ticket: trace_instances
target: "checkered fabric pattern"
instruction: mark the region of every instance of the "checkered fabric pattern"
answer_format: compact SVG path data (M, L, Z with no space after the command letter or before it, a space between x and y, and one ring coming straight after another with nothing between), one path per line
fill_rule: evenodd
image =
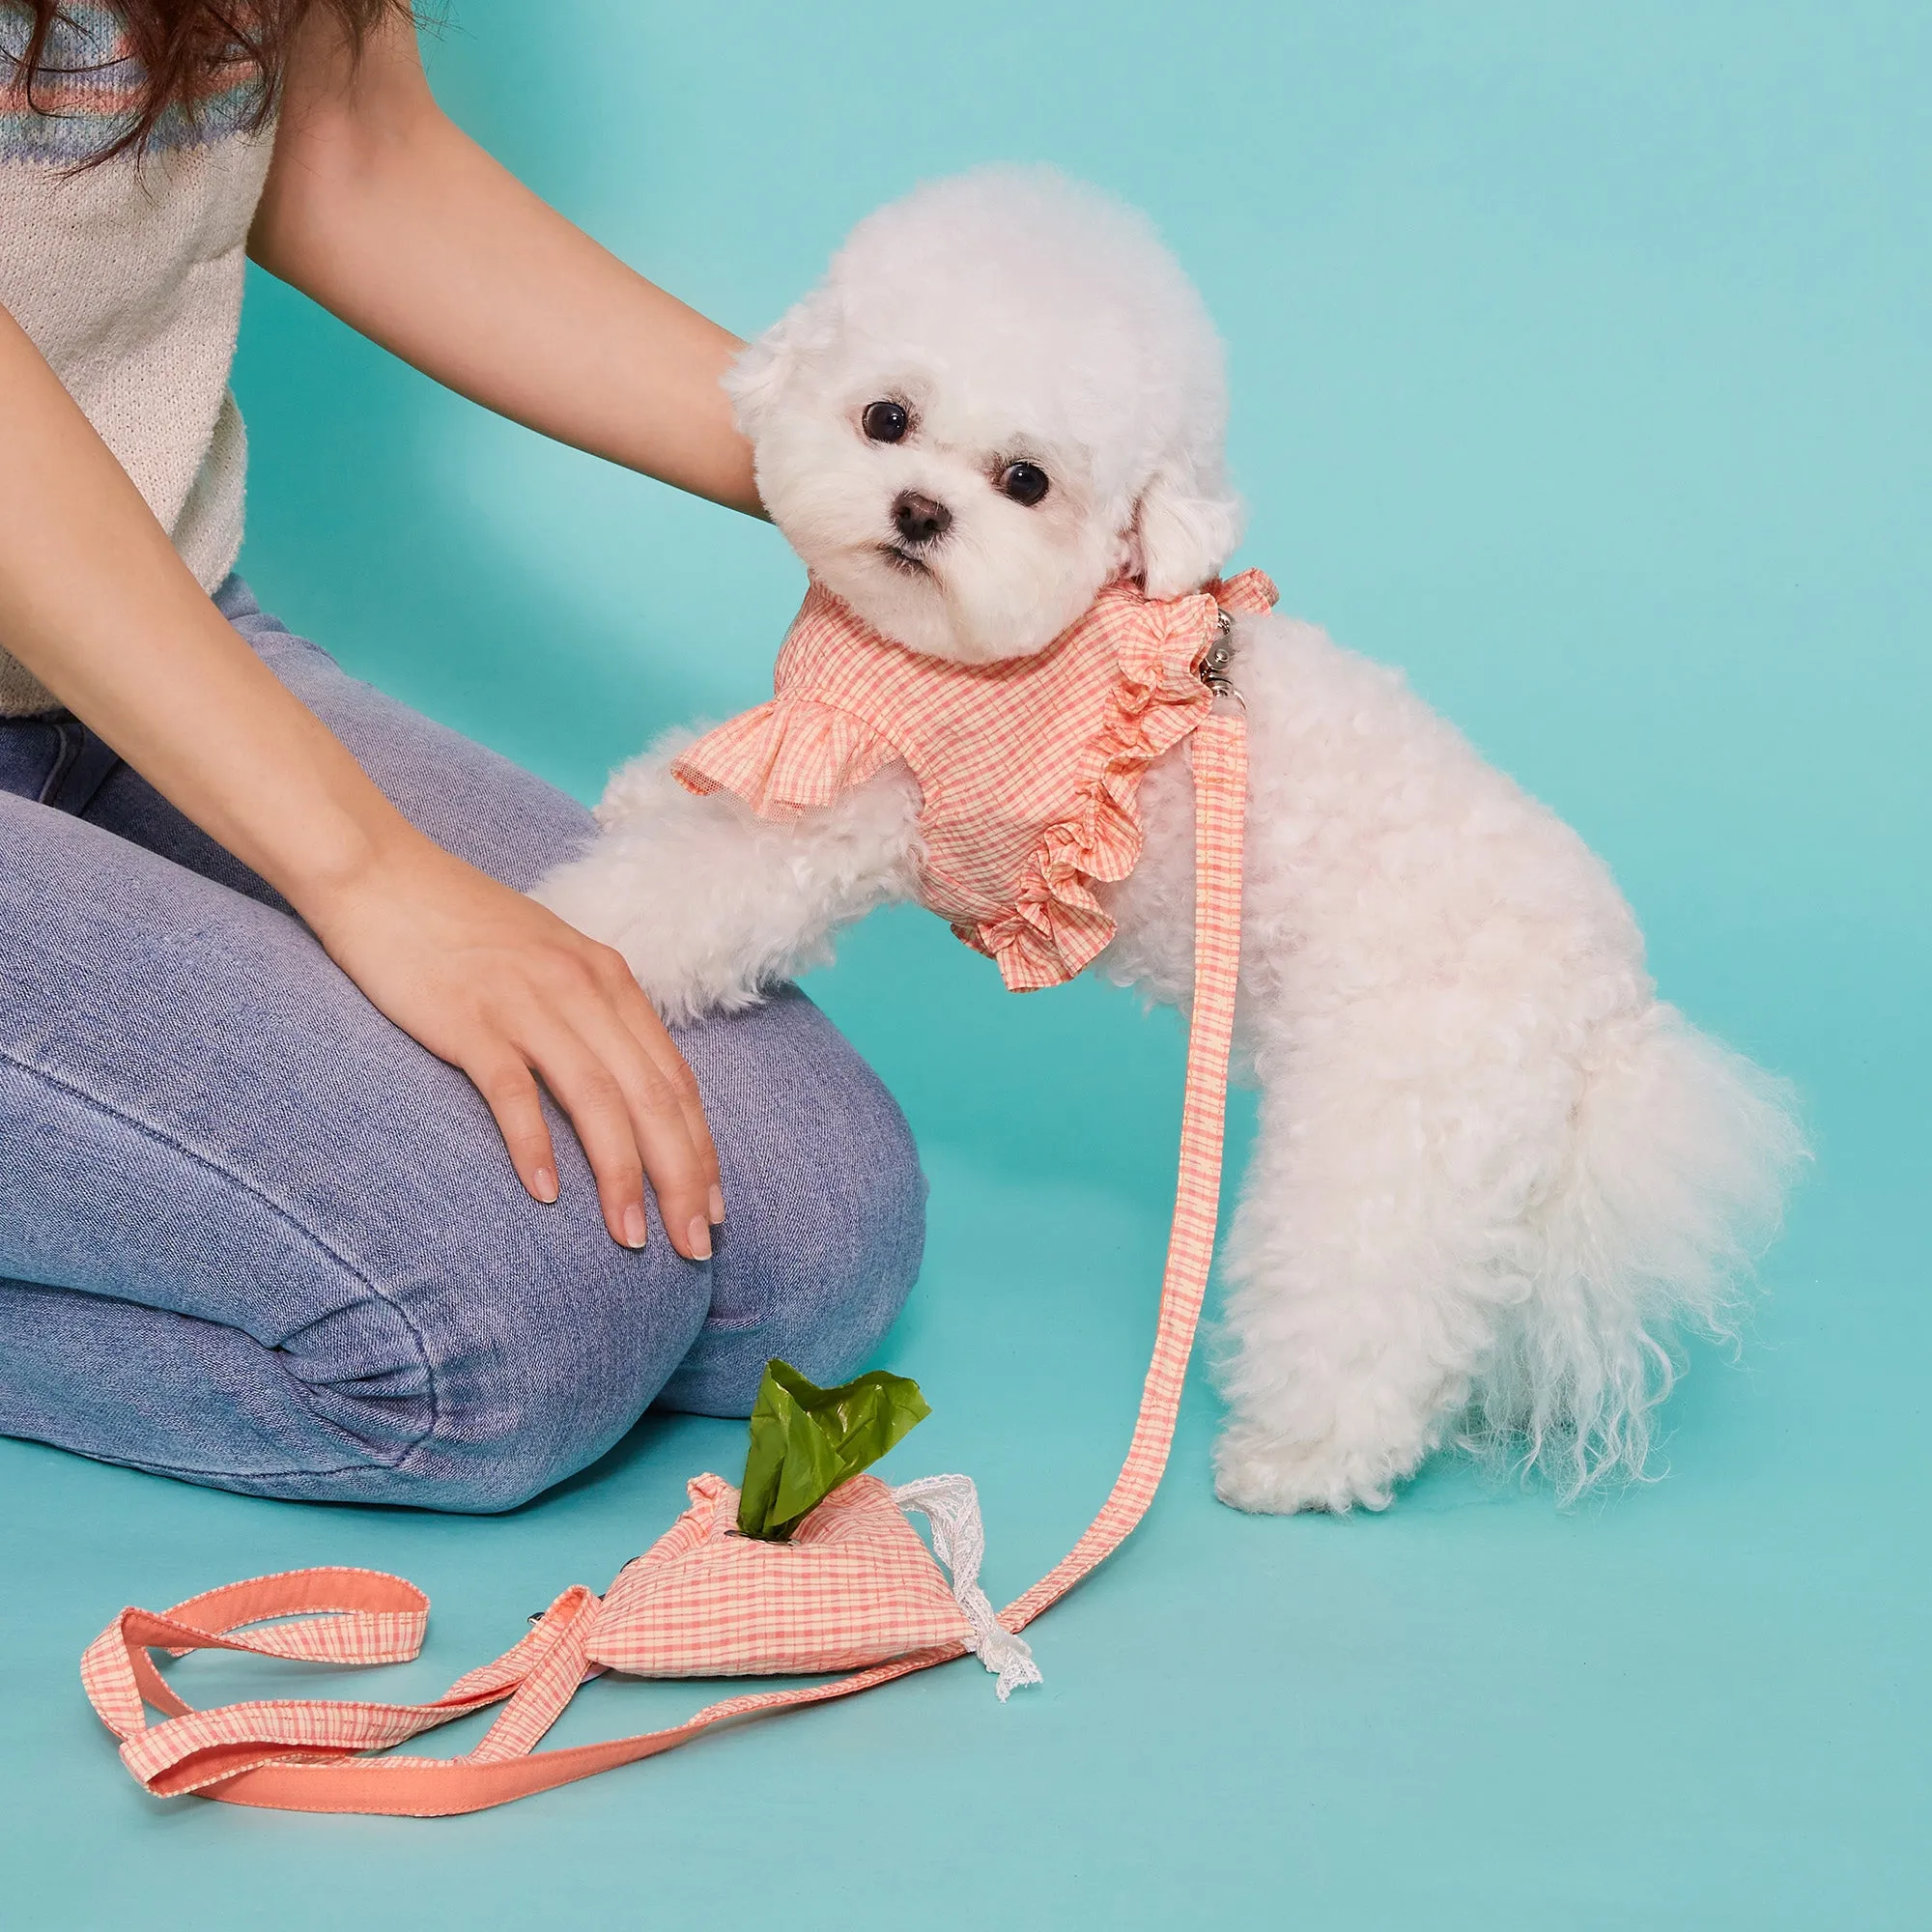
M895 760L907 764L921 787L922 899L967 943L995 959L1009 989L1028 990L1063 983L1085 968L1114 935L1093 887L1126 877L1144 847L1137 795L1147 768L1198 727L1214 702L1198 670L1218 631L1220 611L1264 613L1278 596L1265 574L1252 569L1189 597L1152 601L1126 580L1107 584L1091 610L1037 656L971 666L917 654L879 636L823 585L813 584L778 658L774 699L712 730L678 757L673 772L695 793L730 790L762 815L784 818L826 806Z
M278 1699L193 1712L162 1679L150 1652L219 1648L341 1663L402 1662L418 1652L428 1602L404 1579L360 1570L312 1570L249 1580L192 1599L160 1615L129 1607L87 1650L82 1684L132 1774L150 1792L303 1811L428 1816L474 1811L660 1753L725 1721L850 1695L967 1654L962 1618L927 1555L877 1479L863 1475L833 1492L797 1533L798 1556L719 1560L736 1497L723 1479L702 1476L690 1486L693 1506L652 1549L622 1573L604 1601L580 1585L563 1592L519 1644L427 1705ZM1065 1560L999 1615L1007 1630L1019 1631L1117 1548L1147 1512L1166 1465L1211 1259L1218 1200L1226 1076L1238 973L1246 736L1238 715L1190 708L1197 833L1195 979L1178 1189L1152 1357L1125 1462L1102 1509ZM662 1674L839 1667L822 1660L878 1655L874 1643L923 1645L826 1683L725 1697L672 1727L600 1744L534 1751L583 1678L605 1666ZM371 1755L497 1700L505 1706L477 1749L456 1759ZM784 1564L834 1563L864 1551L862 1560L783 1599ZM1272 585L1250 572L1251 594L1272 603ZM277 1616L297 1619L240 1635L242 1626ZM879 1497L897 1524L887 1531Z
M1240 720L1216 714L1203 722L1191 741L1196 805L1196 923L1195 977L1178 1181L1153 1351L1127 1457L1105 1505L1072 1549L1045 1577L1000 1613L1003 1626L1017 1633L1122 1543L1144 1516L1164 1473L1212 1259L1222 1166L1226 1084L1239 963L1242 826L1246 788L1246 739Z
M624 1570L610 1590L588 1651L593 1662L635 1676L667 1677L798 1674L858 1668L922 1648L966 1643L969 1632L964 1616L927 1549L882 1482L864 1474L841 1485L803 1520L790 1542L775 1543L741 1536L734 1528L739 1492L713 1474L690 1482L691 1508L654 1548Z

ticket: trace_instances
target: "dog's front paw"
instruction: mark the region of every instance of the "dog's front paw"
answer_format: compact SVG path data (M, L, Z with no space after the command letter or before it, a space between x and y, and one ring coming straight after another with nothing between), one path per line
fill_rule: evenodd
M1370 1452L1334 1438L1311 1441L1273 1436L1249 1425L1236 1424L1225 1433L1216 1448L1216 1492L1222 1502L1252 1513L1288 1514L1310 1510L1343 1514L1357 1506L1378 1512L1390 1504L1394 1481L1404 1473L1386 1452Z

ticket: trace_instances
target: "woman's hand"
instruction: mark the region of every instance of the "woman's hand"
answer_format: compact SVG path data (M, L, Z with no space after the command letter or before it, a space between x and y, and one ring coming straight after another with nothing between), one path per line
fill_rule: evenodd
M202 593L128 478L18 327L0 309L0 422L6 423L7 460L0 463L0 641L183 811L284 895L370 1000L421 1044L468 1072L493 1108L523 1183L539 1199L556 1198L556 1164L537 1096L541 1078L574 1122L597 1179L604 1217L613 1236L633 1247L643 1240L642 1186L648 1174L674 1247L695 1259L710 1253L708 1224L722 1214L717 1163L691 1075L620 958L536 905L444 853L401 817L339 742L275 678Z
M470 1077L496 1118L519 1178L534 1199L553 1203L558 1196L557 1163L539 1099L539 1078L570 1119L596 1178L603 1217L613 1238L634 1249L646 1240L643 1184L647 1177L674 1247L695 1261L711 1254L710 1228L724 1217L719 1167L694 1077L620 955L418 836L411 835L344 880L305 892L301 911L332 957L378 1009L422 1045Z

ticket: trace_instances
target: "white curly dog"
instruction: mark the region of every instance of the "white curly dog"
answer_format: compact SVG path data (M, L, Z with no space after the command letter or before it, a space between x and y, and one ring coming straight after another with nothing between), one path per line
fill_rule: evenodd
M1390 670L1345 652L1312 625L1269 615L1237 621L1234 679L1247 706L1251 765L1237 1054L1261 1087L1260 1134L1226 1254L1223 1382L1232 1416L1217 1448L1218 1494L1249 1511L1375 1508L1445 1439L1547 1468L1566 1494L1609 1472L1641 1473L1679 1329L1722 1330L1740 1278L1774 1227L1802 1143L1782 1086L1699 1033L1655 995L1636 924L1605 867L1565 825L1482 760ZM1050 173L998 169L926 186L860 224L817 288L743 355L727 381L769 512L816 579L887 638L917 652L976 663L1039 652L1121 572L1170 598L1212 579L1236 546L1242 513L1223 475L1224 381L1220 344L1194 289L1140 217ZM616 773L599 810L604 837L537 890L546 904L621 952L668 1018L739 1007L827 952L836 928L916 889L919 792L901 765L795 825L762 821L727 793L691 796L668 772L683 734ZM1193 911L1192 794L1182 751L1147 776L1145 857L1104 898L1120 928L1097 969L1165 1003L1189 1000Z

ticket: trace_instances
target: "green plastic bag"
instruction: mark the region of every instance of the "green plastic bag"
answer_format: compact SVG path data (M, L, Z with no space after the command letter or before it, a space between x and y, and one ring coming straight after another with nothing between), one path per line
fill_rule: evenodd
M876 1461L931 1412L915 1380L875 1371L834 1388L819 1388L781 1360L769 1360L750 1420L750 1441L736 1525L748 1538L787 1541L800 1520L831 1491Z

